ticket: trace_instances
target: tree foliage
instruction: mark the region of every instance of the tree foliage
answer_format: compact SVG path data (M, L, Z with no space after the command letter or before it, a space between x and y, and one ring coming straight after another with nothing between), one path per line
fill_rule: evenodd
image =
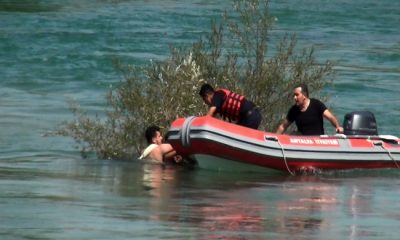
M293 86L301 82L307 83L314 96L331 80L332 66L329 62L318 64L315 58L313 48L307 48L297 51L296 46L296 39L294 35L286 35L276 41L274 50L269 50L272 44L271 35L275 19L270 13L268 0L234 0L233 11L226 12L220 22L213 20L210 33L187 48L171 48L170 57L160 62L154 62L142 68L116 62L116 67L124 74L124 79L119 86L108 94L108 109L105 118L92 118L78 108L72 108L75 115L75 120L65 123L59 133L74 138L81 146L83 151L93 151L103 158L132 158L132 154L138 154L144 145L143 133L146 127L152 124L156 124L167 130L171 122L179 117L203 115L207 109L198 95L199 89L203 83L207 82L217 87L225 87L243 94L257 104L263 115L263 121L260 129L274 131L282 118L286 115L287 109L293 102L291 94Z

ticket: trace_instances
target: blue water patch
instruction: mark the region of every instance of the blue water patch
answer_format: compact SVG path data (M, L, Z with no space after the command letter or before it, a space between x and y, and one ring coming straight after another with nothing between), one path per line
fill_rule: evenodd
M169 57L169 45L189 46L210 30L211 18L221 19L224 9L231 9L231 1L193 0L189 1L163 0L86 0L1 0L0 5L0 124L1 128L0 139L0 206L1 212L0 235L6 239L148 239L222 239L227 238L258 239L273 238L332 239L398 239L395 229L399 224L400 206L396 198L398 189L398 170L361 171L357 170L324 173L314 176L290 176L286 174L239 175L144 165L136 162L97 160L94 155L88 159L82 159L72 139L60 137L44 137L63 121L73 119L68 103L74 100L92 116L104 114L106 91L118 86L123 76L113 67L113 60L118 59L124 63L140 66ZM345 113L358 110L369 110L375 114L380 134L400 135L400 47L399 43L400 1L382 0L323 1L319 0L285 0L270 2L270 13L276 19L270 40L270 55L281 37L286 33L296 33L299 48L314 46L318 63L334 62L335 78L332 86L323 91L331 98L326 102L341 122Z

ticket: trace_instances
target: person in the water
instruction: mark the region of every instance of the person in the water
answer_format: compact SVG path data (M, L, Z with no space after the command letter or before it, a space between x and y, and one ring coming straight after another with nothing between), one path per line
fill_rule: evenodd
M161 133L160 127L154 125L147 128L145 132L145 137L147 141L148 145L146 149L142 153L139 159L147 159L155 161L160 163L173 162L177 163L181 161L181 156L177 154L171 145L163 142L163 137Z

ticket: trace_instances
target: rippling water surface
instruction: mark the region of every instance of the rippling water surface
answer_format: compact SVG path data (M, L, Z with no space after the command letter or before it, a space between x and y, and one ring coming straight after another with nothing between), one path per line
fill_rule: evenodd
M72 119L67 102L74 100L91 113L101 112L105 104L105 95L108 89L118 84L122 78L112 66L114 57L131 64L142 64L168 56L170 44L187 45L197 40L209 27L211 18L221 16L223 10L230 8L230 1L193 0L189 1L57 0L20 1L0 0L0 148L0 239L280 239L397 239L396 227L400 226L399 173L395 170L334 172L315 176L302 176L292 177L284 173L269 172L263 175L256 175L195 171L120 161L107 161L90 158L82 160L71 139L43 136L65 120ZM277 20L272 40L286 32L296 32L300 46L315 46L317 59L334 61L336 65L335 86L326 90L331 97L329 104L341 120L348 111L369 110L375 112L380 133L400 135L400 27L400 2L386 0L342 1L297 0L271 2L271 12Z

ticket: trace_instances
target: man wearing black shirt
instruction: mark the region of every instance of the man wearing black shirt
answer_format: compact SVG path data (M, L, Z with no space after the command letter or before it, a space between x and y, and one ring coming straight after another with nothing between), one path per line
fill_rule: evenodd
M295 122L299 132L303 135L324 135L324 127L323 118L328 119L335 128L337 133L343 133L343 128L339 124L336 118L327 108L322 102L318 100L313 98L309 98L307 85L301 84L293 89L293 95L295 103L290 109L285 120L281 123L276 132L278 134L284 133L286 129L290 126L292 122Z

